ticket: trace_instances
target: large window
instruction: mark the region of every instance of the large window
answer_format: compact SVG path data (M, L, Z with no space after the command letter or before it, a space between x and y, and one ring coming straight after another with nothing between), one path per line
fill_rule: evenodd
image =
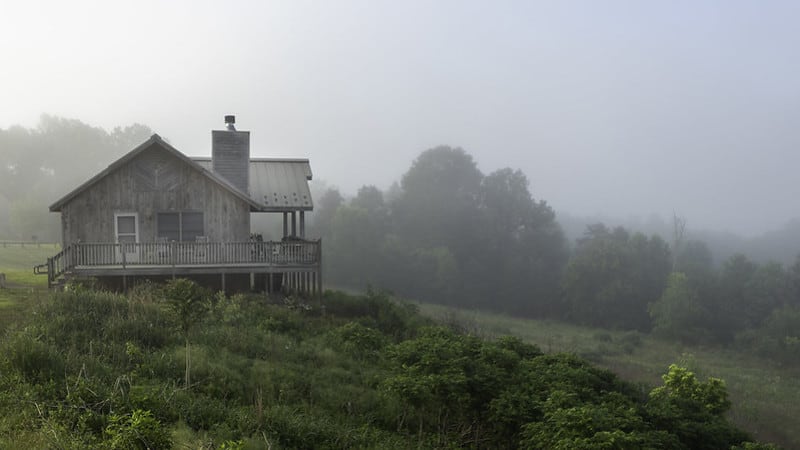
M202 212L166 212L157 214L157 237L164 238L169 241L195 241L197 237L204 235L204 221Z

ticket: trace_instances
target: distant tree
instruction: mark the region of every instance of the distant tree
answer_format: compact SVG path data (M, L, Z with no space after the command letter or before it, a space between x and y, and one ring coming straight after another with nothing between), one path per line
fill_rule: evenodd
M110 132L83 123L77 120L42 115L36 128L30 130L16 125L0 132L0 195L9 206L9 214L16 216L7 224L11 229L0 231L17 239L29 239L31 234L37 234L43 239L54 240L58 238L59 221L56 215L48 213L48 205L72 190L121 156L146 140L152 133L148 127L137 124L123 128L118 127Z
M23 196L16 198L11 202L8 214L8 224L11 229L6 232L10 238L22 240L31 240L33 235L44 237L44 240L55 240L60 234L60 221L52 219L57 219L47 208L47 200L39 194L35 192L30 192Z
M375 212L385 207L383 194L376 186L367 186L365 185L360 188L355 198L351 202L351 206L362 208L370 212Z
M749 302L746 288L758 269L758 265L742 254L736 254L724 262L720 275L717 293L712 310L714 314L715 323L713 327L718 334L720 339L726 342L731 342L736 333L746 328L750 321L750 316L744 312L750 307L745 303Z
M379 279L383 262L381 258L381 249L386 233L383 213L377 210L369 210L361 207L351 206L339 206L335 213L330 226L330 237L326 243L326 249L335 259L335 263L330 265L331 276L337 280L355 287L364 287L368 284L376 283Z
M492 173L482 179L479 204L481 216L480 221L484 228L483 237L478 245L483 266L483 276L477 279L492 290L484 293L487 302L493 302L492 298L497 296L506 300L507 310L540 316L552 313L559 291L559 282L567 257L566 245L561 228L555 220L555 212L543 201L536 202L530 193L528 179L521 171L505 168Z
M790 288L790 304L800 306L800 253L795 258L794 263L788 268L787 273L787 277L789 278Z
M401 182L402 196L394 201L393 213L399 232L404 238L423 246L447 246L459 257L470 252L471 246L481 237L477 231L480 227L475 225L479 193L483 176L471 156L461 149L442 146L425 151L413 162L411 167L403 176Z
M745 318L745 327L759 327L773 310L790 304L793 292L792 282L789 276L781 264L774 262L769 262L759 266L748 281L744 287L744 303L740 312Z
M691 278L696 277L708 276L714 271L713 258L711 251L705 242L697 240L689 240L684 243L675 256L676 265L673 271L684 273Z
M665 288L672 261L668 246L658 235L649 238L639 233L632 236L620 226L611 231L601 223L588 226L585 237L580 240L566 269L563 284L565 305L568 317L581 323L616 328L647 330L651 325L646 305L657 300Z
M319 199L314 231L325 238L329 274L337 283L362 285L372 283L405 295L437 302L539 316L551 313L559 293L561 274L567 258L566 243L552 209L543 201L535 201L530 193L528 179L521 171L505 168L486 176L480 172L471 156L460 148L438 147L421 153L404 175L400 184L394 184L386 195L374 186L363 186L347 205L338 191L329 191Z
M320 237L325 237L330 236L332 222L337 210L344 202L344 200L338 189L332 188L328 188L316 202L317 204L313 222L310 225L310 235Z
M684 249L686 224L687 222L685 218L677 215L677 213L673 212L673 241L672 245L673 261L673 271L677 270L678 255L682 253Z
M796 367L800 365L800 306L783 306L772 311L769 317L764 320L761 326L755 329L746 330L737 336L737 345L748 348L753 352L782 362Z
M687 343L694 343L708 341L710 337L707 328L709 317L709 312L700 301L698 294L693 288L685 274L674 271L669 277L667 286L659 300L650 304L648 309L653 322L653 332L661 336Z

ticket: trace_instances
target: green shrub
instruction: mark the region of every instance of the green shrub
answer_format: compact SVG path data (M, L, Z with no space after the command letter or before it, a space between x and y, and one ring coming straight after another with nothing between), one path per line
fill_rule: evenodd
M149 411L135 410L131 414L117 415L110 415L109 423L105 430L106 441L105 446L112 450L132 450L139 449L144 450L167 449L171 448L172 444L169 432Z
M342 351L356 359L374 361L381 357L381 352L388 343L386 336L377 330L367 327L355 322L350 322L337 328L331 332L332 340Z
M628 346L636 348L641 347L643 343L643 338L641 332L635 331L628 331L623 334L619 337L618 342L624 346Z
M738 334L736 340L740 346L747 347L758 353L777 360L786 364L797 365L800 360L800 307L794 306L787 306L774 310L759 328L747 330Z
M299 337L304 328L304 322L300 312L286 308L277 306L272 306L268 308L268 315L259 325L260 328L266 331L290 335Z
M177 395L176 398L180 413L186 424L195 430L210 430L214 425L224 422L228 414L227 406L222 400L202 394L191 395L184 391L181 395Z
M418 308L413 304L394 301L386 292L369 290L365 296L354 296L335 291L326 291L323 301L327 312L337 317L348 319L370 319L364 323L371 328L378 329L384 334L392 338L395 342L413 336L419 327L431 323L418 315Z
M138 384L130 387L128 394L128 405L130 410L143 410L150 411L156 420L164 424L175 423L179 417L179 413L175 406L173 397L175 392L173 387L168 385L160 385Z
M250 361L239 355L233 354L222 349L217 349L198 346L194 347L193 370L194 383L192 388L203 394L216 398L227 400L244 398L247 392Z
M503 336L498 339L496 343L499 348L512 351L522 359L530 359L544 354L538 346L531 344L524 343L520 338L513 336Z
M608 332L603 331L595 333L593 337L595 341L608 343L612 342L612 337L610 333Z

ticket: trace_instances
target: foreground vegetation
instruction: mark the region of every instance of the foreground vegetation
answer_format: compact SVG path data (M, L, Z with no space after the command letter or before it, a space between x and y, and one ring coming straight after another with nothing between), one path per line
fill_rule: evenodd
M413 307L372 291L360 297L328 291L322 308L290 298L209 295L180 280L165 288L144 284L125 296L75 286L58 295L27 299L25 320L8 326L0 344L0 447L61 448L434 448L730 448L751 439L723 416L729 405L725 383L713 378L703 381L685 368L671 366L660 387L642 389L569 353L544 354L537 347L508 336L489 342L422 318ZM191 323L187 322L187 310L178 307L191 297L203 300L192 304Z
M504 335L514 335L526 342L538 345L546 352L565 352L574 353L612 371L628 381L646 385L654 385L660 382L664 367L674 362L705 376L718 376L726 381L732 404L728 417L736 424L752 433L760 440L778 443L788 448L800 448L800 405L797 401L797 394L800 390L800 370L793 366L780 364L748 351L693 344L682 344L633 331L613 331L546 320L534 320L422 303L419 310L422 314L472 334L491 338Z

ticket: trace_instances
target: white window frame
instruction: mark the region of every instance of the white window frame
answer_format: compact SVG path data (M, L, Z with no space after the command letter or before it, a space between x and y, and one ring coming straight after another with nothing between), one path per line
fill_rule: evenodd
M139 229L138 212L116 212L114 215L114 239L115 243L120 243L119 239L120 235L119 228L119 217L134 217L134 233L121 233L125 236L134 236L134 242L138 244L139 242ZM136 250L136 246L134 246L133 251L125 251L125 260L128 262L138 262L138 253ZM118 248L117 252L117 256L120 261L122 260L122 252Z

